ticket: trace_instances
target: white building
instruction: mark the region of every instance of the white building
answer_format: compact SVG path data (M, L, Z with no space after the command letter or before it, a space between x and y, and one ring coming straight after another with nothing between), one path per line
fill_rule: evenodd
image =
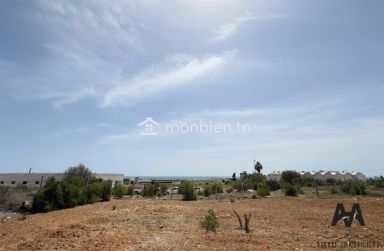
M329 179L333 179L337 181L341 181L356 180L365 182L367 177L363 174L358 172L353 172L339 171L321 171L317 172L311 171L300 171L302 172L297 172L299 173L304 177L312 177L316 180L320 181L325 182ZM267 175L267 179L270 180L275 180L279 181L281 178L282 171L273 171L273 172Z
M38 188L44 185L46 181L49 177L53 177L57 180L62 180L64 177L64 173L0 173L0 186L16 187L19 183L27 186L30 188ZM97 178L100 178L104 180L112 180L112 186L119 184L123 184L124 174L108 174L94 173L93 176Z

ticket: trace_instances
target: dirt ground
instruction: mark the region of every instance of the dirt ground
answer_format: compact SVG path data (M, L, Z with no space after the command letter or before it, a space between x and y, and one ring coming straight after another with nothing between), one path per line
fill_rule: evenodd
M212 199L207 199L189 202L167 199L156 199L130 198L106 202L42 214L29 215L25 218L0 219L0 250L322 250L318 243L322 241L328 241L345 236L346 230L341 220L335 228L330 226L337 203L344 203L346 211L350 211L353 203L359 203L361 208L365 223L365 227L359 226L355 220L349 232L359 240L366 238L384 244L384 198L342 198L320 199L300 197L293 198L279 197L260 199L239 199L232 203L228 200L219 201ZM220 225L216 233L207 233L200 227L200 222L210 207L215 211ZM247 234L241 231L233 210L234 209L242 214L251 212L252 216L250 224L251 233ZM361 250L383 250L384 248L369 247ZM115 210L111 210L113 206L117 206Z

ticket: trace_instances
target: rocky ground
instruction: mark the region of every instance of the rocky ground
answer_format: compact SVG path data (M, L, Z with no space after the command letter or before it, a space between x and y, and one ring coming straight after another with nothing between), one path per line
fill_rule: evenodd
M342 221L335 227L330 227L337 202L343 202L347 211L351 210L352 203L359 203L362 211L366 226L361 228L354 220L350 233L353 238L361 240L380 241L384 244L384 200L380 198L343 198L319 199L300 197L293 198L279 197L272 197L263 199L239 199L234 202L227 200L218 201L213 199L207 199L190 202L186 202L170 198L158 199L129 198L121 200L117 200L42 214L14 217L0 219L0 250L317 250L320 241L329 241L345 236L345 229ZM201 228L200 222L210 207L216 212L220 226L215 233L207 233ZM239 230L239 225L236 217L233 212L234 209L242 214L251 212L252 216L250 224L252 233L247 234ZM383 247L375 249L373 247L360 250L383 250Z

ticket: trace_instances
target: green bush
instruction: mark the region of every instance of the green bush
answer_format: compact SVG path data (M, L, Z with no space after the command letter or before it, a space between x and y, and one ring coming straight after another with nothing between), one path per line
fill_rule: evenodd
M112 181L108 180L106 181L102 181L101 186L101 199L104 201L109 201L111 199L112 189Z
M212 193L211 192L211 186L209 185L205 185L204 187L203 194L205 197L209 197Z
M315 183L315 179L313 177L307 176L302 176L300 180L301 180L301 185L304 187L313 187Z
M301 184L302 182L301 176L299 172L289 170L287 171L283 171L281 177L281 182L286 183L288 183L292 185Z
M193 188L193 183L191 182L185 182L181 184L181 188L183 196L183 200L186 201L190 201L198 199Z
M266 183L270 189L271 191L275 191L280 189L280 185L278 181L276 180L267 180Z
M367 194L366 187L365 183L358 181L347 181L342 184L341 189L342 192L345 193L353 195L365 195Z
M332 185L332 186L337 184L337 180L333 178L329 178L326 180L326 184L331 185Z
M143 198L144 197L151 197L155 196L158 190L158 188L157 184L145 184L142 193Z
M246 176L245 181L247 188L245 189L252 189L257 190L258 185L266 182L266 178L263 174L259 173L254 173Z
M113 190L113 195L117 198L119 199L123 198L124 194L124 186L120 184L119 184L115 186Z
M377 188L384 188L384 177L382 176L379 177L371 178L367 180L367 181L369 185L373 185Z
M125 194L132 196L134 193L134 189L133 185L128 185L127 189L127 193Z
M110 200L112 189L112 182L94 178L89 178L89 174L90 170L81 165L78 170L74 167L65 172L65 178L61 181L56 181L54 177L49 177L46 182L41 191L37 192L34 196L33 204L32 208L34 212L45 212L60 209L69 208L88 203L92 203L101 200L105 201Z
M283 185L283 189L285 196L298 196L299 189L296 186L289 183L287 183Z
M210 186L211 194L222 193L223 193L223 189L221 184L217 183L212 183Z
M203 227L206 231L207 232L209 231L216 232L216 228L218 228L219 224L217 220L216 216L213 210L211 209L209 209L207 214L204 219L201 223L202 229Z
M160 187L160 191L162 195L165 195L168 188L169 187L165 184L161 184Z
M269 196L270 194L270 190L268 185L264 184L259 184L258 189L257 187L257 192L259 196L264 197Z
M232 193L233 192L233 188L231 187L226 189L226 193Z
M47 203L46 199L44 195L44 193L39 191L40 192L35 193L32 205L32 210L35 212L45 212L46 207Z

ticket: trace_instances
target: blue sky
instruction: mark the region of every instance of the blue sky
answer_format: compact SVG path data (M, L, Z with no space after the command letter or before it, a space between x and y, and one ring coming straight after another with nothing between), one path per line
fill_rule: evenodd
M382 156L384 147L384 72L383 68L384 48L384 5L382 1L195 1L0 1L0 172L24 172L31 168L35 172L60 172L81 162L96 172L119 172L128 176L141 175L227 175L244 170L251 171L254 158L264 165L264 173L276 170L336 170L359 171L371 176L383 174ZM252 130L244 133L192 133L164 134L165 125L173 124L189 125L203 122L217 124L238 122L252 126ZM158 123L158 135L147 136L141 135L142 129L137 125L149 116Z

